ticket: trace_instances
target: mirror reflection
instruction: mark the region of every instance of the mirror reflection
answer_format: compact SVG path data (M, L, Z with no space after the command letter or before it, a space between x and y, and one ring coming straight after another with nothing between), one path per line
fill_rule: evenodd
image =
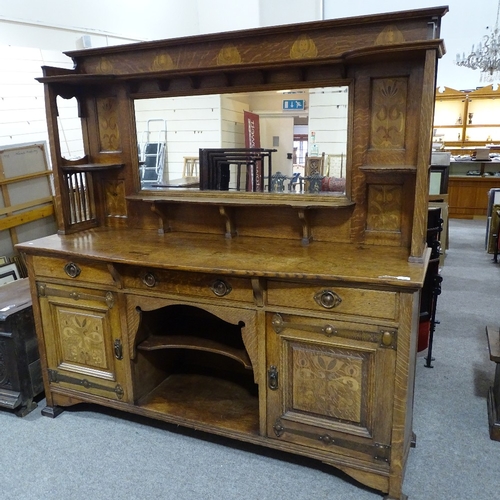
M343 86L305 89L145 99L135 100L135 107L141 188L151 190L176 189L277 192L334 194L341 195L345 194L348 103L348 88Z

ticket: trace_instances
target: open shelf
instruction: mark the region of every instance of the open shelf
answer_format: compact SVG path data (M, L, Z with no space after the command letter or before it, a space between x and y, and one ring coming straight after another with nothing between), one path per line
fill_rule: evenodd
M251 361L244 344L242 336L243 320L233 324L199 307L183 304L174 304L147 311L142 311L138 332L136 367L135 399L137 407L163 415L169 415L173 420L180 419L189 421L194 427L223 430L227 432L259 435L259 393Z
M65 172L83 172L102 171L118 169L122 168L125 165L121 163L106 164L96 163L88 163L84 164L78 164L64 165L60 168Z
M170 335L166 336L152 335L138 345L136 349L148 351L164 349L189 349L215 353L231 358L241 363L247 369L253 369L247 352L243 349L238 349L210 339L183 335Z
M152 412L164 414L193 422L203 422L203 425L238 433L259 435L259 421L258 396L254 395L243 386L232 381L215 376L200 374L185 374L177 373L169 376L151 392L138 401L137 405Z

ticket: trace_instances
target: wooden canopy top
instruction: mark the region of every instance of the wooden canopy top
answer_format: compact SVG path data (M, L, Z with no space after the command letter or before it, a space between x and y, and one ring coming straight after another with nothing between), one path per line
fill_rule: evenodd
M421 53L429 48L437 50L439 57L444 53L444 45L440 37L440 18L448 11L447 7L432 8L295 24L209 34L66 52L75 62L75 70L45 67L44 76L38 80L45 83L78 84L82 83L95 84L111 83L115 79L137 79L180 76L189 74L192 78L201 73L226 71L228 75L235 71L251 70L258 66L264 72L267 64L270 68L283 67L317 67L321 65L347 65L352 61L372 61L374 57L383 58L410 57L412 53Z

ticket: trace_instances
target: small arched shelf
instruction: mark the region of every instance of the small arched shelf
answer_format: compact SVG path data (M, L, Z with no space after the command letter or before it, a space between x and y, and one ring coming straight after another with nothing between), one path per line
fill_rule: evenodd
M141 311L141 323L140 327L150 332L147 338L137 345L137 350L142 351L154 351L166 349L183 349L209 352L228 357L242 364L245 369L252 370L252 365L248 354L244 346L240 330L246 325L242 322L236 325L229 323L202 309L193 306L183 305L171 305L149 312Z

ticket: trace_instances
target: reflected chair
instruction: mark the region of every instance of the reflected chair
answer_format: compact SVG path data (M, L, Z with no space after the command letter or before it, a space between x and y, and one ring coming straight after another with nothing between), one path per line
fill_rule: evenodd
M310 156L306 152L305 159L305 173L304 171L305 176L309 176L315 174L324 175L325 159L325 153L323 152L321 156Z
M312 176L324 176L325 160L325 153L323 152L321 156L309 156L307 152L305 158L305 162L304 175L305 179ZM310 188L310 183L307 179L304 185L305 192L309 192Z

